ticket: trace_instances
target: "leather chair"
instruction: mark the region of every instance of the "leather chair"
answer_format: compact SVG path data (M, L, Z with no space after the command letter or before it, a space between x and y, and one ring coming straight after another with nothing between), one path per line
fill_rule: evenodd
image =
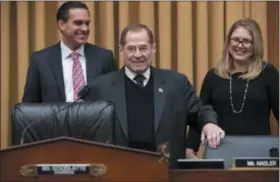
M24 129L29 126L24 135L24 143L37 141L64 136L72 137L81 139L113 144L115 143L114 129L115 115L114 106L110 103L106 101L98 101L95 102L60 103L55 104L47 103L24 103L16 104L12 112L12 145L18 145L20 143Z
M205 159L224 159L225 168L231 168L233 164L233 161L235 157L270 157L270 149L275 148L279 150L279 136L259 135L257 136L227 136L222 140L220 145L218 148L214 149L208 148L210 147L205 147L204 156Z

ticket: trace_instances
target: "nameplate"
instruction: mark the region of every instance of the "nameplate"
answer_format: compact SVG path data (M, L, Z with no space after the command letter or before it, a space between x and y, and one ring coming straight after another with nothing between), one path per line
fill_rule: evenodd
M269 158L234 158L234 161L235 167L254 168L278 168L279 166L279 158L271 158L267 157Z
M38 176L39 175L66 175L89 174L89 169L90 165L88 164L36 164Z
M107 169L105 165L101 164L29 164L31 165L26 165L21 167L20 171L21 175L25 176L29 176L54 175L69 175L73 176L78 175L102 176L106 173Z
M178 168L181 169L224 169L224 160L222 159L178 159Z

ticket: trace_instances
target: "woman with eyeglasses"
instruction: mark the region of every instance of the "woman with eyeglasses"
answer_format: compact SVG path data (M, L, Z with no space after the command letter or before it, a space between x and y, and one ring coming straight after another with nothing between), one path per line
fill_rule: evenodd
M226 135L270 135L270 111L272 110L279 124L279 74L276 68L271 64L264 61L263 58L264 51L261 31L256 21L252 19L243 19L235 22L230 29L225 41L222 58L215 68L209 70L203 82L200 95L203 104L208 105L212 105L218 116L218 125L225 131ZM188 158L194 159L200 145L200 133L193 128L190 128L188 133L186 154Z

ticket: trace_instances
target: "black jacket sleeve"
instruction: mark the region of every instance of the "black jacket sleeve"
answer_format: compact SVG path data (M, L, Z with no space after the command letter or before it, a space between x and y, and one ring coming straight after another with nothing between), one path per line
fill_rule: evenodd
M200 94L200 98L202 103L204 104L204 108L208 108L208 111L210 115L213 115L213 120L217 121L217 115L214 117L213 111L211 105L211 75L213 74L213 70L210 70L205 77L203 82ZM201 131L196 128L192 126L190 126L187 137L186 145L186 149L187 148L193 149L196 153L198 150L200 145Z
M201 131L204 125L210 122L213 123L217 123L217 115L210 105L203 105L203 104L199 98L197 97L194 89L191 84L185 76L185 90L185 96L186 106L187 106L186 110L188 117L189 125L192 127L196 128L196 130Z

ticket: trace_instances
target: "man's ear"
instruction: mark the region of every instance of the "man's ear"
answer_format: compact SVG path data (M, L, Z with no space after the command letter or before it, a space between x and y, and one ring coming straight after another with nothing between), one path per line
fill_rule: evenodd
M156 44L155 41L152 45L152 51L154 55L156 52Z
M120 55L123 55L124 48L122 47L124 46L119 45L119 49Z
M65 22L62 20L58 20L57 23L59 30L62 30L62 32L65 28Z

